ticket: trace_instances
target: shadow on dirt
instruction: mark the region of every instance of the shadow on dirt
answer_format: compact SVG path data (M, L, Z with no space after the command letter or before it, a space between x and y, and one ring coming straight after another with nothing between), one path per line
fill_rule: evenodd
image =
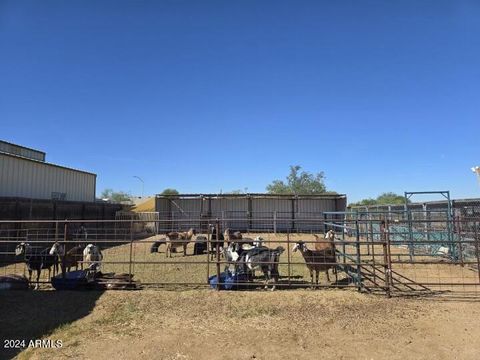
M86 316L91 313L97 301L104 291L0 291L0 317L1 321L0 332L0 339L2 342L0 348L0 359L8 359L12 358L22 351L22 348L5 349L5 340L24 340L27 345L30 340L40 339L49 335L53 330L62 325L71 323ZM53 340L60 340L65 341L66 339L48 339Z

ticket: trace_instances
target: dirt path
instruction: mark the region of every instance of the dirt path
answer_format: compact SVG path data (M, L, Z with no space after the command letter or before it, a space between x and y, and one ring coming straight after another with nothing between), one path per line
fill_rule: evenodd
M208 290L173 291L146 290L139 292L111 291L95 295L91 293L43 291L42 303L29 310L30 314L20 315L14 313L38 296L29 292L0 297L2 309L9 308L13 310L4 314L6 322L2 321L2 338L39 337L64 341L62 349L28 349L18 354L19 359L45 359L68 358L91 359L145 358L172 359L351 359L403 359L407 358L426 359L477 359L480 354L480 302L394 299L365 295L349 290L253 292L216 292ZM62 319L83 306L90 301L89 307L78 313L78 318ZM29 325L37 330L28 332ZM62 303L62 311L55 310Z

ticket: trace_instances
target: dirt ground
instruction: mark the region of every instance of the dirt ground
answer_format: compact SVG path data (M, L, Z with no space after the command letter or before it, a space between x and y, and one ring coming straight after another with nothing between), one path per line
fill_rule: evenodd
M140 282L192 282L204 285L165 290L116 291L56 292L44 283L41 291L0 292L0 358L41 359L73 358L86 359L150 358L161 359L382 359L387 357L391 359L476 359L480 357L480 304L479 287L452 288L441 284L451 282L478 282L478 274L469 268L451 264L395 265L394 270L415 281L429 282L446 291L440 296L433 294L421 298L399 297L388 299L381 295L359 294L353 286L338 289L298 290L220 292L204 289L207 277L215 273L215 265L206 266L207 255L185 257L180 253L169 259L164 252L151 254L150 247L156 237L133 243L132 258L137 262L131 270ZM130 244L104 249L104 272L129 272ZM289 258L294 265L280 264L280 272L285 282L288 273L293 281L309 281L309 274L301 254L284 251L283 261ZM26 339L62 340L62 348L3 349L5 339ZM287 245L285 235L262 234L270 247L281 245L291 250L293 241L305 239L305 235L292 235ZM19 263L0 268L1 273L23 273L26 265ZM382 259L383 248L376 246L374 252L377 259ZM395 258L407 250L399 248L392 251ZM465 297L467 291L475 291L472 298ZM193 253L193 244L189 244L188 253ZM362 258L369 260L362 247ZM352 247L346 252L356 254ZM324 273L321 282L327 284Z
M335 290L304 290L229 292L216 292L212 290L195 290L171 291L161 290L90 292L20 291L0 294L1 323L0 338L5 339L39 339L62 340L63 348L35 348L0 353L0 358L39 359L140 359L352 359L432 359L477 359L480 355L480 302L439 298L416 299L398 298L387 299L381 296L361 294L351 289Z

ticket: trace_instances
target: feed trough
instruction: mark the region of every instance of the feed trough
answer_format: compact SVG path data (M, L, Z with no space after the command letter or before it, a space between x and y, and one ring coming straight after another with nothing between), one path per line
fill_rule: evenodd
M74 271L68 272L54 276L51 280L52 286L57 290L79 290L89 288L93 281L89 276L88 271L84 270Z

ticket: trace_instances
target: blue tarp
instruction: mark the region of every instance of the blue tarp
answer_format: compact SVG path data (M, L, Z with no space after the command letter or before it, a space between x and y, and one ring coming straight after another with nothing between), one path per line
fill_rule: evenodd
M220 290L238 290L247 287L248 278L247 274L234 274L228 271L225 271L220 274ZM216 289L218 281L217 276L216 275L209 277L209 284L212 289Z

